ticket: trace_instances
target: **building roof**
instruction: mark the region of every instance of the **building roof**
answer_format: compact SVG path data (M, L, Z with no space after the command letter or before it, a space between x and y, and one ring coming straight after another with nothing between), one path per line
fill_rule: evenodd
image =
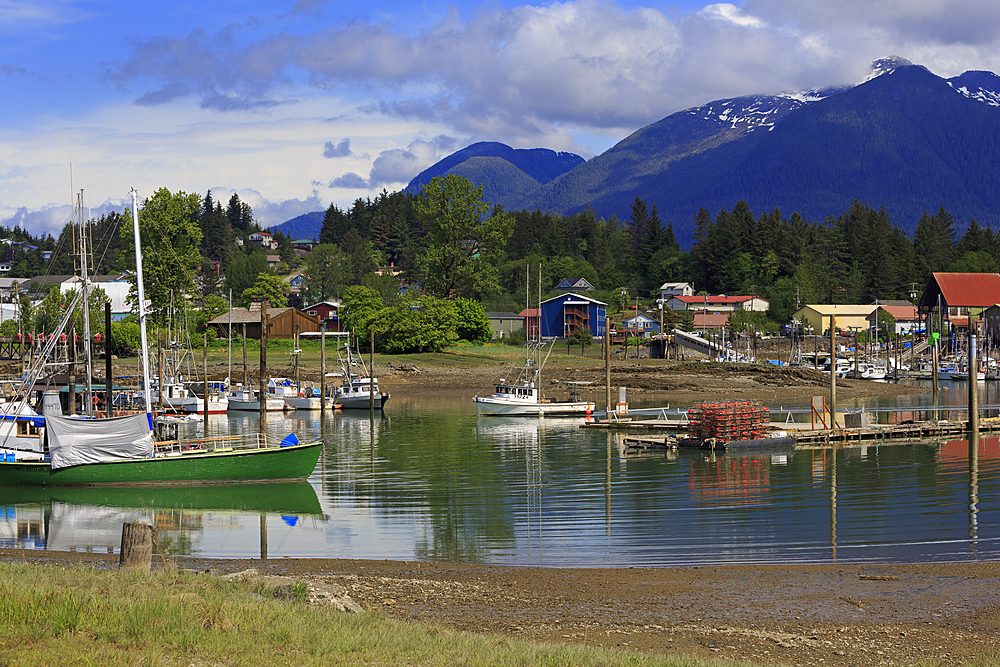
M228 311L209 321L208 324L225 326L232 322L232 324L260 324L261 319L260 308L249 309L245 308L232 308L232 317L231 321ZM291 307L268 307L267 312L268 316L273 319L291 310L295 309Z
M529 308L521 311L518 316L522 318L531 317L535 317L535 318L539 317L539 309L535 308Z
M701 310L695 311L693 320L695 328L716 327L728 325L729 313L711 313Z
M517 313L512 312L508 311L486 311L486 314L489 319L518 319L522 316Z
M341 302L329 301L324 301L322 302L318 302L314 304L305 307L304 310L310 309L325 305L334 308L341 308Z
M911 304L903 306L892 306L880 305L876 309L888 313L897 321L915 321L919 320L916 307ZM865 318L872 321L875 319L876 311L874 311Z
M600 305L608 305L605 303L589 297L583 296L570 292L554 297L548 299L542 302L543 305L552 301L564 301L568 298L573 298L578 299Z
M1000 274L994 273L957 273L935 272L929 281L920 302L921 308L930 308L936 305L937 295L940 294L947 305L952 306L979 307L987 307L996 303L1000 298Z
M623 321L623 324L626 324L630 322L653 323L657 323L659 321L642 313L639 313Z
M689 282L669 282L662 285L658 288L661 290L688 285L692 284Z
M693 296L682 296L676 295L670 298L676 299L684 303L742 303L754 299L758 299L762 301L769 301L757 295L741 296L717 295L713 296L709 295Z
M832 314L836 315L853 316L866 316L875 310L877 306L869 304L868 305L846 304L809 304L795 312L797 313L806 308L811 309L819 314L827 316Z

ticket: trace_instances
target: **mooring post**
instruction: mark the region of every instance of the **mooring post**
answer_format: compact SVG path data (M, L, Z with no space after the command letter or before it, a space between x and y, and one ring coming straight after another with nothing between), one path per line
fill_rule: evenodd
M611 370L611 364L610 359L611 347L610 318L606 316L605 321L605 371L606 393L606 420L611 420L611 390L610 386Z
M836 416L837 412L836 387L836 370L837 364L836 341L836 315L831 313L830 318L830 342L831 346L830 367L830 400L831 428L836 430L837 426Z
M373 325L370 329L370 352L369 375L369 390L370 396L369 403L370 413L374 414L375 404L374 369L374 329Z
M321 427L321 433L324 431L326 406L326 381L325 383L326 365L325 340L327 327L324 321L321 326L321 339L320 378L320 387L321 409L320 419Z
M969 394L968 395L969 417L968 427L970 432L970 440L974 440L978 438L979 423L978 406L978 384L977 335L970 333L969 340L968 367Z

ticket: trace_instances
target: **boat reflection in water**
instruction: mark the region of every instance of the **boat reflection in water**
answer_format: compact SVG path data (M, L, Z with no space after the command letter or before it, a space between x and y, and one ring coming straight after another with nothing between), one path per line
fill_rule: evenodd
M241 547L246 556L267 558L267 531L269 523L281 530L292 530L304 525L304 517L324 517L316 492L308 482L171 487L0 487L0 547L113 554L120 548L122 527L125 522L142 522L158 528L159 555L199 555L205 526L211 524L213 539L229 539L225 534L254 535L254 540ZM246 530L253 523L260 525L259 540L256 531ZM226 526L232 530L218 530Z

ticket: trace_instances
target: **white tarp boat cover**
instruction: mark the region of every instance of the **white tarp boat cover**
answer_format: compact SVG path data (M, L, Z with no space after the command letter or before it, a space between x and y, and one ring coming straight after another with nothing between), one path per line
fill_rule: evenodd
M46 418L46 436L48 440L52 470L78 465L130 459L152 458L154 454L154 445L147 414L138 414L129 416L101 419L80 419L52 416Z

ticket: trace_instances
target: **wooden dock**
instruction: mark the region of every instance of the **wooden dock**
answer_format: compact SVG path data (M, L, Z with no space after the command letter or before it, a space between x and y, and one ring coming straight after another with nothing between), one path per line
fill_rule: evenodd
M889 440L904 441L939 438L964 438L968 432L968 420L948 421L941 420L904 423L900 424L874 424L863 428L812 429L809 423L794 423L770 422L770 431L786 431L794 438L798 447L821 447L859 442L885 441ZM651 433L687 430L689 422L678 420L646 419L647 420L586 422L582 428ZM625 447L645 449L668 448L663 444L675 439L669 435L662 436L631 434L622 438L621 442ZM1000 419L996 418L980 419L979 429L981 433L1000 432Z

